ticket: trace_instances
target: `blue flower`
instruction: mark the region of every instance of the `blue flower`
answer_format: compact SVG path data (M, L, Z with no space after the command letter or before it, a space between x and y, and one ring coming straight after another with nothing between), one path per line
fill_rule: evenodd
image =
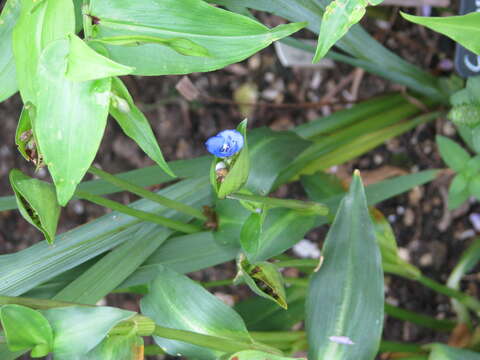
M242 149L244 144L244 139L242 134L236 130L224 130L215 136L208 139L205 143L207 150L212 154L220 158L231 157Z

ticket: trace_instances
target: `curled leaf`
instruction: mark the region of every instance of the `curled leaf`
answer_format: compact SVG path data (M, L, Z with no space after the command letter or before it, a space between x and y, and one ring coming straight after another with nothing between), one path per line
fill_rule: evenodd
M236 278L237 283L243 280L250 288L255 293L260 296L273 301L286 310L288 306L286 301L286 297L283 279L274 264L267 262L260 262L253 264L248 261L242 253L237 261L238 274Z
M49 243L53 243L56 231L60 211L54 187L49 183L28 177L19 170L13 169L9 174L10 183L14 191L19 210L22 216L30 223L42 232Z

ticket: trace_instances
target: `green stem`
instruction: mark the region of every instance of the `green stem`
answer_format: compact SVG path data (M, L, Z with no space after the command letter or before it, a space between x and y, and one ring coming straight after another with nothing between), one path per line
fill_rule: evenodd
M206 288L210 288L224 286L232 285L233 283L233 279L224 279L226 280L221 280L205 282L201 283L202 286Z
M391 305L385 302L385 313L392 317L402 320L411 322L424 327L436 330L443 331L451 331L455 327L456 323L452 321L448 320L442 320L432 317L420 314L400 308Z
M161 225L174 230L189 234L199 232L203 230L202 228L195 225L189 224L174 220L158 215L133 208L108 199L79 190L74 193L77 197L91 202L134 217L147 221Z
M379 352L401 352L422 353L426 353L426 352L422 347L422 346L414 344L408 344L396 342L382 340L380 344Z
M295 342L302 339L306 338L306 331L283 331L261 332L256 332L254 331L249 333L254 340L265 343L288 342Z
M458 290L452 289L427 277L420 275L415 279L425 286L439 293L455 299L480 315L480 301ZM294 259L290 260L285 260L274 263L277 267L316 267L318 264L318 260L312 259ZM410 278L405 276L403 273L391 272L391 274L397 275L405 278L406 279L413 280ZM384 272L389 273L389 270Z
M281 207L288 208L309 213L325 216L328 214L328 207L325 205L320 203L309 201L305 201L290 199L282 199L252 195L243 194L235 193L226 197L231 199L249 201L264 204L270 207Z
M474 311L480 316L480 301L471 296L468 295L458 290L452 289L425 276L421 275L417 280L422 284L427 287L437 292L457 300L464 305Z
M166 354L159 346L155 345L146 345L144 348L144 355L147 356L158 355L162 355Z
M89 172L120 188L135 194L143 198L150 200L159 204L203 221L207 221L207 217L198 209L174 200L169 199L163 196L145 189L121 178L108 173L96 167L93 166L89 168Z
M208 335L201 334L189 331L168 328L157 325L153 335L168 339L181 341L202 347L229 353L232 353L244 350L255 350L278 354L278 350L272 348L266 345L257 343L248 343L224 338Z

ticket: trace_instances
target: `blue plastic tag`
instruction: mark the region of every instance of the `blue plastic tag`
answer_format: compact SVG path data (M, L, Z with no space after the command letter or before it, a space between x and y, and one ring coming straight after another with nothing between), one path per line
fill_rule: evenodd
M480 56L473 53L457 43L456 47L455 62L455 68L459 75L465 78L480 75ZM480 0L461 0L460 7L460 15L462 15L473 12L480 12Z

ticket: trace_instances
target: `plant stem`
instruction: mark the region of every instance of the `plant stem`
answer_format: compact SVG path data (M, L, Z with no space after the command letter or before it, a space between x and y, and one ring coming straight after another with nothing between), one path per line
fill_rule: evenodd
M401 352L422 353L426 353L426 352L420 345L412 344L401 343L397 342L387 341L382 340L380 344L379 352Z
M122 189L128 191L146 199L150 200L166 207L170 208L198 219L202 221L207 221L207 217L203 214L201 210L195 208L177 201L170 199L156 193L147 190L139 186L108 173L96 167L90 166L89 172Z
M421 275L417 280L422 284L427 287L437 292L457 300L464 305L474 311L480 316L480 301L471 296L468 295L458 290L452 289L425 276Z
M385 303L385 313L390 316L398 319L411 322L424 327L436 330L443 331L452 331L456 324L454 321L436 319L436 318L420 314L410 311Z
M452 289L423 275L419 275L415 280L427 287L439 293L455 299L463 304L470 309L474 311L478 314L480 314L480 301L471 296L464 293L458 290ZM318 264L318 260L312 259L294 259L290 260L285 260L274 263L277 267L316 267ZM413 280L400 273L394 272L393 274L411 280Z
M226 197L230 199L240 200L244 200L264 204L270 207L282 207L319 215L324 216L328 215L328 207L325 205L320 203L309 201L305 201L290 199L282 199L252 195L243 194L235 193Z
M180 232L189 234L199 232L203 230L202 228L195 225L189 224L174 220L158 215L133 208L108 199L79 190L74 193L77 197L91 202L117 211L143 220L155 223Z
M255 350L278 354L278 350L272 348L266 345L255 343L248 343L214 336L202 334L184 330L173 329L160 326L157 325L153 335L168 339L182 341L195 345L229 353L232 353L244 350Z

